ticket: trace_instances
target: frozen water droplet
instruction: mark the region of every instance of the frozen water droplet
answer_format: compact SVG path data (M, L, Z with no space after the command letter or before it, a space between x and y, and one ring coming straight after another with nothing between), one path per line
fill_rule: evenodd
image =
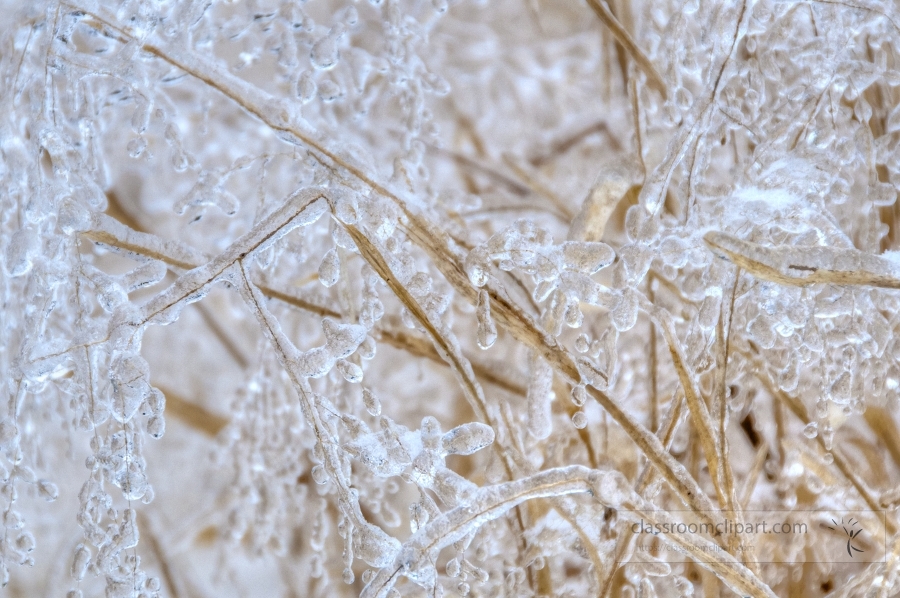
M44 479L38 480L38 489L41 496L49 502L55 501L58 497L58 489L56 485L49 481Z
M345 568L342 573L342 581L348 585L352 584L355 580L355 576L353 572L350 568Z
M363 377L363 370L357 365L345 359L339 359L336 365L338 371L347 382L354 383L358 383L362 381Z
M818 426L817 422L811 422L804 427L803 432L804 436L810 439L814 439L818 434Z
M461 567L460 562L458 557L454 557L448 561L445 568L446 574L450 577L454 578L459 576Z
M625 291L616 305L610 314L613 325L619 332L624 332L630 330L636 324L638 313L638 303L637 298L633 292Z
M325 255L319 267L318 272L320 282L326 287L330 287L337 283L340 275L340 262L339 257L335 249L330 249Z
M469 252L465 261L464 267L471 283L478 288L482 287L487 283L488 277L487 271L488 253L486 249L479 247Z
M793 392L799 386L800 372L800 360L793 356L785 369L778 373L777 380L779 387L786 392Z
M583 323L583 314L580 308L579 302L576 299L567 303L564 316L565 323L568 327L577 329L581 327Z
M668 563L661 561L655 561L649 560L642 563L641 566L644 571L648 576L657 577L668 577L672 572L672 568ZM645 593L644 596L648 598L655 596L655 592L654 594Z
M377 346L375 339L370 334L360 345L358 348L358 355L364 360L371 360L376 356Z
M85 576L91 556L91 551L83 544L79 544L75 551L71 572L72 577L77 581L81 581Z
M310 350L300 354L297 364L299 372L303 377L312 378L318 378L327 374L334 366L336 359L327 346L321 346Z
M340 221L351 226L357 222L359 209L358 205L357 196L354 192L342 190L337 196L335 200L335 214Z
M146 139L142 136L138 136L129 141L126 148L129 156L132 158L139 158L145 151L148 145Z
M827 452L832 450L835 433L834 429L831 425L826 423L820 431L823 444Z
M311 474L315 483L322 485L328 481L328 476L323 466L321 465L316 465L311 469Z
M76 201L70 198L67 198L62 201L59 211L57 222L61 230L66 234L88 230L91 226L91 215L89 211Z
M15 547L21 552L26 553L34 551L35 543L34 536L29 532L24 532L18 536L15 541Z
M551 408L551 400L553 371L544 359L535 355L532 358L532 370L527 392L527 424L529 432L537 439L541 440L548 437L552 431Z
M320 99L325 102L331 102L336 100L343 95L343 91L337 83L330 79L325 79L320 82L318 89Z
M363 388L363 402L368 413L373 416L378 417L381 413L381 404L377 396L368 388Z
M843 371L834 382L831 387L830 390L831 399L836 403L847 403L852 397L852 378L850 373L846 371Z
M586 414L582 411L578 411L572 415L572 422L574 426L578 429L584 429L587 425L587 418Z
M297 90L299 99L304 103L311 101L315 96L317 92L317 85L311 73L307 71L299 77Z
M114 357L110 366L110 380L113 386L113 416L119 421L123 423L130 421L146 398L150 394L151 388L147 380L149 373L149 367L147 363L140 355L132 353L123 353Z
M599 242L568 241L564 243L562 247L564 260L567 268L589 274L594 273L610 265L615 260L615 253L609 245Z
M150 412L155 415L161 415L165 408L165 396L160 390L154 387L147 399L148 407L150 408Z
M574 405L580 407L584 405L586 401L587 397L587 392L584 386L578 385L572 389L571 399Z
M776 339L776 334L774 330L774 323L769 316L762 314L751 321L748 327L748 332L753 340L755 340L763 349L770 349L775 345Z
M337 62L339 58L338 50L340 38L343 36L344 30L343 25L337 25L332 28L328 34L316 42L313 46L310 53L310 60L312 65L318 69L323 70L332 68Z
M442 451L447 454L470 455L491 444L494 440L494 430L489 426L479 422L472 422L455 427L443 435L442 442Z
M347 357L352 354L367 337L367 331L363 326L354 324L341 324L330 318L324 318L322 322L322 326L326 341L327 346L333 356L338 359Z
M148 420L147 427L147 432L154 438L161 438L165 431L165 419L160 415L154 415Z
M575 341L575 349L580 353L586 353L590 348L590 344L588 336L585 334L580 334Z
M481 349L488 349L493 345L497 337L497 332L496 327L491 317L490 308L490 298L488 294L485 290L479 291L476 309L477 327L477 340L478 344Z
M431 292L433 282L431 278L427 273L421 272L417 272L408 280L407 287L414 297L421 298L426 297Z
M37 233L29 228L24 228L17 231L13 236L6 250L6 259L7 269L11 277L15 277L23 275L30 271L34 261L40 253L41 246L40 239Z

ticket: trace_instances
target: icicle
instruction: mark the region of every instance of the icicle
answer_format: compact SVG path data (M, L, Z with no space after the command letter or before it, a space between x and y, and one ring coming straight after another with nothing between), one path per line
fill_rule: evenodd
M491 427L479 422L472 422L455 427L444 435L440 443L444 454L471 455L494 442L494 432Z
M91 550L83 544L79 544L75 551L74 559L71 568L71 576L77 581L84 580L91 557Z
M527 424L529 432L538 440L548 438L552 430L551 409L553 370L545 360L536 354L532 354L531 363L532 369L527 392Z
M477 326L477 340L478 344L481 349L488 349L493 345L497 337L497 332L496 327L491 317L490 308L490 299L487 291L481 290L478 295L478 299L476 308Z
M314 44L310 53L310 60L312 65L316 68L322 70L330 69L338 62L339 58L338 47L340 39L343 36L345 29L342 24L337 24L331 29L329 33Z
M630 330L636 324L638 312L638 301L634 293L629 290L625 290L622 294L621 298L610 314L613 325L619 332L624 332Z
M369 414L376 417L381 414L381 404L377 396L368 388L363 388L363 399L364 405Z
M612 264L615 258L615 253L609 245L599 242L568 241L562 245L563 257L567 268L590 274L594 273Z
M334 249L330 249L325 255L319 267L318 272L320 282L326 287L330 287L337 283L340 275L340 261L337 253Z

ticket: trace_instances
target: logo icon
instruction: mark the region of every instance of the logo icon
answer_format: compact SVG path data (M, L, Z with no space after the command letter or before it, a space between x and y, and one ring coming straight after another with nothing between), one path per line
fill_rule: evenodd
M837 531L837 527L842 528L848 538L846 547L847 551L851 558L855 557L852 551L855 551L861 553L865 551L854 546L853 542L862 531L858 521L851 518L845 525L843 517L839 523L832 519L832 521L836 527L826 526L833 531Z

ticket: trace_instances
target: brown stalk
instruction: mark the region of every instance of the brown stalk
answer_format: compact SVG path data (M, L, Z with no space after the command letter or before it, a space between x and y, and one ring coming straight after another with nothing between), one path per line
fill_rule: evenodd
M736 522L743 522L741 503L736 498L734 476L731 464L727 435L728 416L727 395L727 370L730 353L731 324L737 288L741 273L739 269L734 273L734 280L730 297L723 296L720 305L720 312L717 324L716 360L719 365L715 373L715 382L714 386L716 395L714 404L718 427L718 444L721 454L719 475L723 485L723 493L726 499L726 509ZM759 570L754 552L750 550L742 554L749 568L758 574ZM738 536L733 536L734 548L739 542Z
M547 153L536 155L529 160L534 168L539 168L554 158L567 152L585 139L596 133L602 133L606 135L612 148L617 151L621 149L620 143L615 137L610 135L609 128L605 121L600 121L580 130L575 133L560 140L553 144Z
M634 535L630 527L626 527L624 533L616 539L616 545L614 551L615 559L610 562L601 581L599 597L604 598L611 595L614 578L626 554L630 548L631 541ZM669 450L674 439L675 432L683 414L684 404L684 396L683 392L679 387L672 401L664 422L658 431L657 435L665 448ZM646 490L659 476L658 471L647 464L642 470L635 483L634 488L636 493L643 495Z
M573 213L556 194L533 175L510 154L504 152L503 157L504 163L536 194L550 200L553 205L562 215L566 222L572 221Z
M195 402L187 400L171 389L154 383L154 385L166 396L166 404L165 413L175 417L191 427L211 437L216 437L223 428L229 423L227 419L209 411Z
M746 508L758 481L760 475L767 460L769 448L766 442L762 442L759 446L741 492L738 502L742 508Z
M686 397L693 424L698 436L720 504L729 514L733 516L733 505L726 492L722 478L724 456L718 442L715 425L695 383L695 377L687 365L682 347L675 335L674 325L670 316L667 312L645 300L644 307L659 325L664 337L668 344L674 365Z
M588 4L600 20L607 26L619 45L625 50L647 77L648 84L662 95L665 100L667 96L666 86L650 60L611 11L605 0L588 0Z
M448 330L437 330L436 325L409 291L396 277L385 260L380 249L376 247L360 229L352 225L343 226L352 238L364 259L385 282L394 294L424 328L441 357L449 362L458 377L459 382L477 417L482 421L489 423L495 430L499 430L499 423L489 414L480 385L476 381L470 364L458 348L450 343L447 337Z
M873 405L867 405L864 415L865 421L879 439L883 442L896 466L900 467L900 433L891 413L885 408Z
M853 249L826 247L765 247L721 232L709 232L704 237L705 242L715 251L758 278L790 286L802 286L825 283L844 285L861 285L895 289L900 288L900 279L894 273L895 266L887 259Z

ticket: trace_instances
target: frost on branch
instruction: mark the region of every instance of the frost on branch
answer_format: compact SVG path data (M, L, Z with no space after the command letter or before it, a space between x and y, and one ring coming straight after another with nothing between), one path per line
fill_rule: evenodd
M0 583L11 596L357 595L626 596L817 594L826 586L846 595L895 595L900 577L896 514L865 521L872 561L855 569L829 560L824 527L781 544L764 538L749 554L738 551L738 538L669 534L659 542L716 548L686 564L633 550L629 521L675 521L686 508L700 522L743 521L750 511L802 513L894 507L900 483L898 245L900 18L890 3L696 2L404 0L21 2L0 18L0 380Z

